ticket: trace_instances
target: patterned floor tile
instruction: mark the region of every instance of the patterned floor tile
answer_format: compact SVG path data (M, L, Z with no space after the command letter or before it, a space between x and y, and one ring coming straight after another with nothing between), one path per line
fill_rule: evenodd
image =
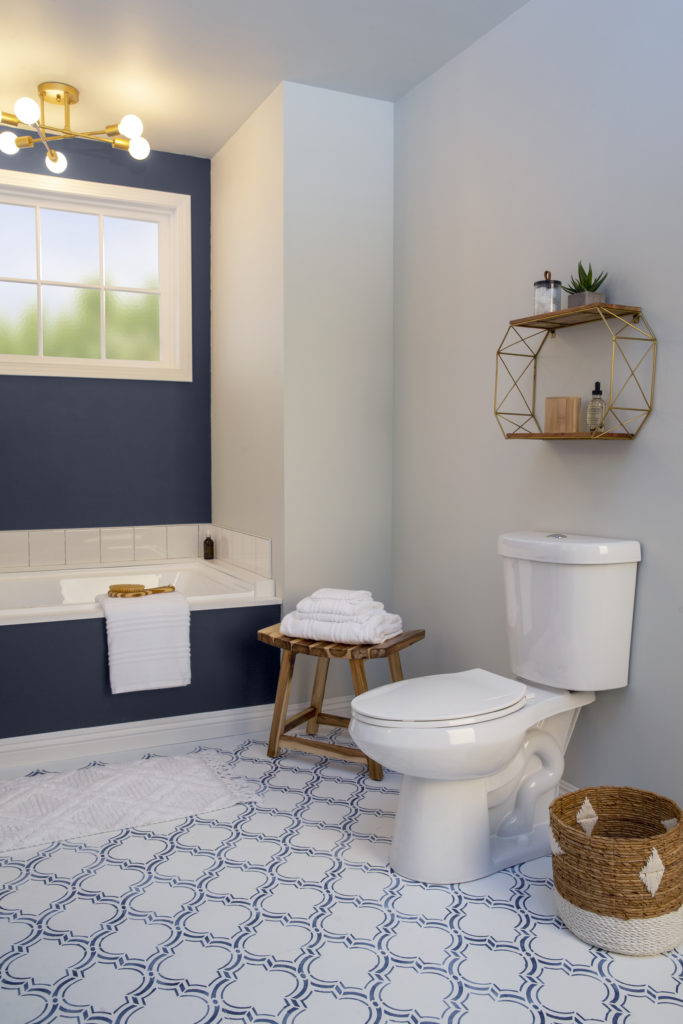
M292 920L309 920L317 909L326 899L325 894L317 887L289 882L279 882L273 890L261 903L261 909L266 915L282 916Z
M7 973L9 978L16 981L29 980L35 984L54 986L61 977L68 973L70 969L83 962L88 956L85 946L72 943L61 943L56 940L42 938L29 947L26 953L21 953L7 960Z
M146 996L140 1008L134 1009L122 1019L122 1024L160 1024L160 1022L169 1022L169 1024L201 1024L213 1015L213 1008L209 1007L204 999L199 997L179 995L167 990L157 989Z
M264 965L245 962L234 974L234 979L222 986L218 991L220 1008L228 1015L228 1019L243 1020L253 1020L260 1017L277 1021L282 1020L286 1005L287 998L296 990L298 983L296 975L291 971L279 969L271 969Z
M47 932L54 934L68 936L77 936L87 939L101 930L104 923L112 920L120 914L120 909L116 901L110 900L96 902L89 898L75 896L60 910L52 911L45 916L40 926ZM6 922L7 926L18 922Z
M402 966L393 966L388 973L387 981L379 990L378 994L389 1012L399 1012L404 1016L409 1013L414 1020L425 1023L447 1019L448 1010L455 987L454 983L445 973L429 970L419 970Z
M173 939L173 930L169 925L149 922L134 918L129 918L102 939L99 944L99 949L104 953L116 958L130 959L146 961L163 945Z
M332 905L331 909L320 920L319 925L325 934L334 937L342 937L351 935L358 939L365 939L369 941L374 941L382 924L387 916L381 908L364 905L356 905L352 903L338 903Z
M465 1009L462 1015L456 1019L463 1024L541 1024L546 1024L546 1020L540 1016L522 1000L494 1000L487 996L475 994L467 997Z
M291 1020L291 1024L341 1024L369 1024L376 1017L373 1009L363 1000L346 997L340 998L331 993L325 992L312 992L305 1001L304 1009L295 1013Z
M568 974L556 968L543 968L539 977L540 985L538 992L539 1003L554 1020L561 1021L573 1021L576 1017L583 1021L603 1020L602 1014L598 1015L599 1011L609 997L609 990L605 983L597 977L574 973Z
M122 831L109 836L67 842L0 858L0 1022L13 1024L333 1024L683 1024L683 958L679 952L649 959L613 956L582 944L555 917L550 861L547 857L462 886L424 885L399 878L387 866L399 778L391 773L374 782L353 764L290 752L275 760L268 759L263 738L232 737L219 746L237 776L253 781L259 801L233 806L215 814Z

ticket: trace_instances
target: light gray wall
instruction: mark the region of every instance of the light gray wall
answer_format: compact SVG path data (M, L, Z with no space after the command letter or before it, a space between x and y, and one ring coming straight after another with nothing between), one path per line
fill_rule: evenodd
M501 531L528 528L632 537L643 543L643 562L639 571L629 689L601 695L580 717L565 773L573 784L631 784L683 800L682 689L683 542L681 536L681 473L683 349L681 334L683 132L679 131L683 68L680 58L683 7L668 0L639 4L617 0L534 0L404 98L396 109L396 349L394 461L394 603L409 624L427 626L428 640L405 654L411 673L462 669L476 665L503 672L507 670L501 571L495 540ZM532 284L548 267L566 282L580 259L609 270L608 290L611 300L642 305L660 344L654 411L634 442L520 442L504 440L493 416L494 355L509 319L532 312ZM604 374L605 358L596 335L588 334L586 347L570 342L582 369L557 393L589 395L594 380ZM609 608L604 609L604 629L609 630Z
M391 490L393 304L393 104L285 82L285 370L285 416L284 423L286 551L285 572L287 599L292 604L319 585L367 589L387 605L391 596Z
M273 538L274 573L285 611L319 586L367 589L388 605L391 597L391 502L393 295L393 104L290 83L283 83L215 157L212 168L213 520L230 529ZM334 665L327 693L351 692L348 665ZM311 692L302 669L292 699Z

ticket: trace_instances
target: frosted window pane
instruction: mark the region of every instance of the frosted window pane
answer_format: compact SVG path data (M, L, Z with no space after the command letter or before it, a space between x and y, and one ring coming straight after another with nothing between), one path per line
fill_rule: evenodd
M92 358L100 358L100 292L96 290L54 286L42 286L43 328L43 351L46 356Z
M37 276L35 220L35 208L3 203L0 206L0 277L27 278L35 280Z
M159 338L159 297L155 295L108 291L105 296L106 350L106 357L113 359L144 360L159 360L160 347Z
M42 276L44 280L61 281L66 283L100 285L99 226L99 216L59 210L40 209L41 233L41 254Z
M111 287L126 287L144 289L157 289L159 281L158 266L158 224L146 221L104 217L104 249L105 283Z
M0 282L0 353L9 354L38 355L37 306L37 285Z

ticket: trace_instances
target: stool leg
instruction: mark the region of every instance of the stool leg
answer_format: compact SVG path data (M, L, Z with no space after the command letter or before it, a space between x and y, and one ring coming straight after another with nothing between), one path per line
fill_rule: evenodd
M283 652L277 687L273 717L267 753L269 757L274 757L279 753L280 745L280 738L283 732L291 688L292 678L296 655L287 650Z
M393 683L404 679L399 653L395 652L387 656L388 665L390 676Z
M315 714L307 723L306 730L308 734L313 735L317 733L318 729L318 716L321 710L324 698L327 676L329 665L329 658L322 656L318 658L312 694L311 704L315 709Z
M364 693L368 690L366 677L362 661L356 660L349 660L355 696ZM380 764L368 758L368 773L371 779L379 781L383 779L383 770Z

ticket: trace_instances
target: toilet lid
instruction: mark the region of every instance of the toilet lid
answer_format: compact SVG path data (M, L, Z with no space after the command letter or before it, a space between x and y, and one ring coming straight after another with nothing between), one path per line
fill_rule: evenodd
M474 669L458 673L443 674L414 678L383 686L358 696L352 702L352 712L358 719L375 724L396 727L443 727L470 724L508 715L526 703L526 685L516 680L500 676L481 669Z

